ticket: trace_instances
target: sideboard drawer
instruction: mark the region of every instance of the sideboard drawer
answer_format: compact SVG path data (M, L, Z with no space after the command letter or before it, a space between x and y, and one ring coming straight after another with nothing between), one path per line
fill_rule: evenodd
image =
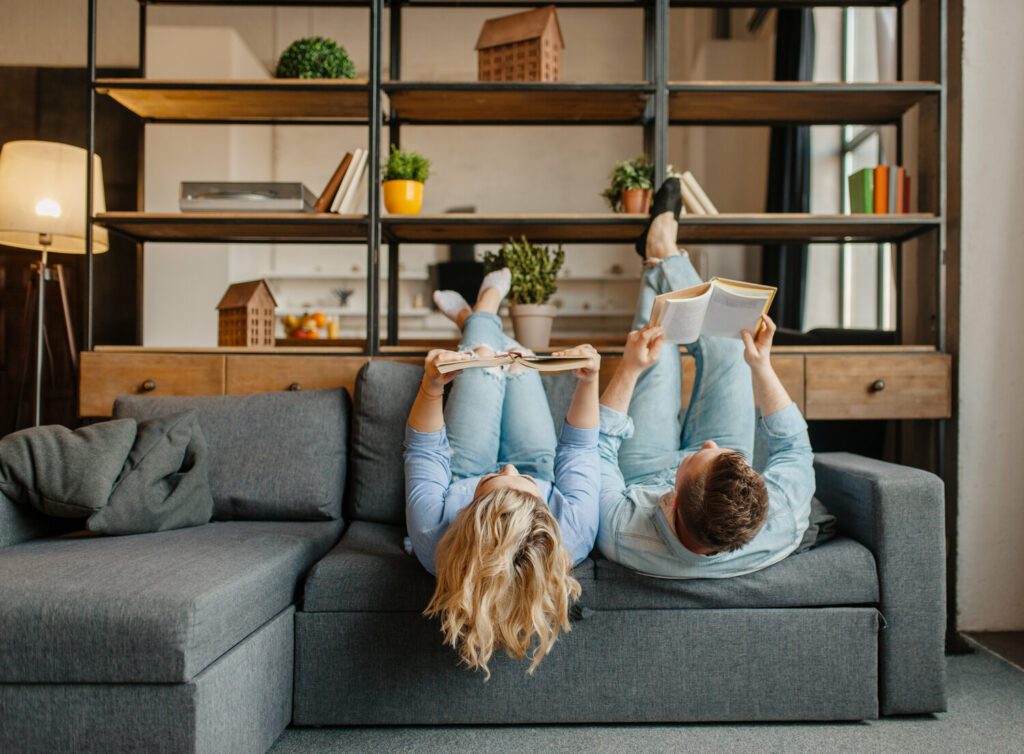
M860 353L856 354L806 355L806 418L811 419L927 419L948 418L951 414L951 356L939 353L903 354Z
M356 375L366 359L357 357L276 355L228 355L226 371L226 394L243 394L289 390L305 390L333 388L343 386L353 393Z
M79 416L103 417L111 415L114 398L123 394L172 396L191 395L218 395L224 393L225 356L218 354L122 353L109 352L82 352L81 357L81 369L79 403Z

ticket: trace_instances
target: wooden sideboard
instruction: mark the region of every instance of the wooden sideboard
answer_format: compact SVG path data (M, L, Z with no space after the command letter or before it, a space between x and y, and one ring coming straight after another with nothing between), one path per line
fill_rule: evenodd
M116 397L123 394L178 395L212 395L345 387L352 393L359 368L371 358L421 364L422 355L388 355L372 357L339 349L298 349L276 354L272 349L250 352L229 349L185 350L142 348L111 348L81 353L79 412L82 417L109 417ZM783 383L808 419L942 419L951 416L951 356L926 348L872 350L863 348L805 349L779 346L773 350L773 363ZM695 374L693 358L683 355L683 404L687 405ZM601 380L603 388L620 360L618 354L607 354L602 357Z

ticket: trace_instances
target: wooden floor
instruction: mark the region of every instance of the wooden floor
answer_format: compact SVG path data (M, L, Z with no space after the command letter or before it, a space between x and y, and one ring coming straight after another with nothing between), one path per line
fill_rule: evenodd
M964 633L965 637L971 642L993 653L1024 671L1024 631L1010 631L1008 632L976 632Z

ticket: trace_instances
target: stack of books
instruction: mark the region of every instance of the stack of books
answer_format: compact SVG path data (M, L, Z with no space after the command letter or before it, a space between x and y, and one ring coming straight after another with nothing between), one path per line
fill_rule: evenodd
M910 177L901 166L880 165L872 168L865 168L854 173L848 177L851 213L886 214L906 213L910 211Z
M693 214L719 214L717 209L691 172L687 170L679 176L680 180L681 193L685 212Z
M315 212L330 212L342 214L366 214L368 175L368 150L358 148L345 155L314 205Z

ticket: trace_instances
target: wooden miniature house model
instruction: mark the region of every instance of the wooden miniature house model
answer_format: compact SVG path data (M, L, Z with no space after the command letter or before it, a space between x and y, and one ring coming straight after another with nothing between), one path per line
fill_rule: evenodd
M275 314L276 302L265 279L234 284L229 287L217 307L219 313L218 346L274 346Z
M478 80L483 81L560 81L561 52L564 44L554 4L534 10L506 16L486 21L476 44L478 55Z

